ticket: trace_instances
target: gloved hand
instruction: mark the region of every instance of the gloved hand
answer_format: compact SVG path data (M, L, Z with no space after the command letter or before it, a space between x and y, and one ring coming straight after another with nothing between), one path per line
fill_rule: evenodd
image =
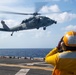
M59 42L57 46L57 49L60 50L61 48L61 42L63 42L63 37L62 37Z

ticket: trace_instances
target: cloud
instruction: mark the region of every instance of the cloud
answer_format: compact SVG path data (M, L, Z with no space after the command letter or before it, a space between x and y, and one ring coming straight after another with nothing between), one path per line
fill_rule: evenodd
M76 14L68 13L69 12L64 12L62 13L49 15L50 18L55 19L58 23L62 23L65 22L70 21L76 18Z
M17 33L17 36L22 37L24 34L26 37L27 39L29 37L32 39L44 39L44 37L48 38L51 37L51 31L48 30L44 31L41 27L40 29L36 30L38 29L27 30L23 31ZM30 36L31 36L32 37L30 37Z
M57 21L59 23L61 23L73 20L74 19L76 19L76 14L67 12L68 11L62 12L61 11L58 5L54 4L56 5L48 6L44 6L41 11L44 13L48 13L46 16ZM50 13L50 14L49 15L49 13Z
M7 22L5 23L11 27L13 27L19 25L19 22L15 20L9 19L4 21Z
M1 41L9 37L10 35L10 33L5 32L7 33L1 32L0 33L0 39Z
M40 30L35 29L22 31L15 33L14 32L13 38L15 34L16 37L21 37L22 39L22 36L26 36L27 39L29 37L32 38L38 39L42 38L43 39L45 37L49 38L51 35L51 31L48 30L44 31L43 28L38 29ZM4 20L7 25L9 28L19 25L19 22L15 20L9 19L8 20ZM0 35L1 39L9 38L7 37L12 36L11 35L12 32L4 32L6 33L2 32L1 33ZM2 27L1 26L3 25L0 24L0 28L4 28ZM4 35L5 35L5 36L4 37ZM30 36L31 36L32 37L30 37ZM8 36L8 35L9 35L9 36Z
M50 36L51 38L51 31L46 30L45 32L41 27L38 31L36 29L33 33L35 34L33 34L33 38L37 38L38 39L42 38L43 39L45 37L49 38Z
M55 5L49 7L49 11L50 10L53 12L60 12L60 10L58 6L58 5L55 4Z
M32 8L25 6L27 4L23 4L27 2L26 0L1 0L0 3L0 11L4 10L2 11L7 11L20 12L30 12L34 9L31 7ZM0 13L1 15L1 12Z
M0 20L11 19L16 20L20 20L26 18L30 17L29 16L23 15L16 15L18 14L14 15L16 14L11 14L1 13L1 11L4 11L15 12L28 13L34 12L34 8L32 6L31 8L29 7L24 6L23 3L24 1L22 0L4 0L6 1L3 0L1 1L0 2ZM26 4L26 0L25 1Z
M47 12L52 12L50 13L55 12L60 12L60 10L58 6L59 5L54 4L56 5L49 6L45 6L40 10L45 13L45 12L49 13Z
M15 3L19 1L17 0L1 0L0 3L0 5L6 5L11 3Z
M76 31L76 25L69 25L61 29L67 31L73 30Z
M6 24L9 28L19 25L19 22L15 20L9 19L5 20L4 20ZM0 22L0 27L2 27L2 24Z
M72 13L69 13L65 11L66 12L61 12L61 10L57 4L53 4L55 5L45 6L41 9L41 12L45 13L49 13L51 14L46 14L46 16L51 18L52 19L56 20L58 23L62 23L65 22L70 21L76 18L76 14ZM21 2L21 0L20 1L16 0L11 1L13 0L5 0L7 1L2 0L0 3L1 4L0 7L1 10L6 10L4 11L8 10L18 12L24 12L22 11L27 12L33 12L34 11L32 7L32 9L28 7L27 8L23 7L11 7L13 8L9 7L9 4L14 6L14 3L17 4ZM7 16L10 14L7 15L3 14L5 15L1 14L0 13L0 17L2 18L6 17L4 18L11 18L16 20L17 19L13 17L16 17L15 15ZM18 15L17 18L19 19L22 19L22 18L23 17L24 17L24 16L23 16L21 17L20 15L20 18L19 17ZM49 0L52 1L61 1L59 0ZM26 17L24 18L28 18L30 16L25 16ZM7 6L4 5L8 4L7 5ZM65 0L68 1L70 0ZM22 1L23 3L23 0ZM3 5L2 6L2 4L3 4Z
M6 24L9 28L16 26L20 23L19 22L11 19L7 19L9 20L4 20ZM6 32L0 31L0 39L4 39L9 37L10 35L11 37L11 33L10 32ZM0 22L0 28L3 28L2 24ZM20 36L22 34L20 33L18 36Z

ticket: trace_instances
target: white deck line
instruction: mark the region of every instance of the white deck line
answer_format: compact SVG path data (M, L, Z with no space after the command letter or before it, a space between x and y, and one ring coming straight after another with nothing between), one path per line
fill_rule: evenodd
M15 74L16 75L26 75L30 69L22 69Z

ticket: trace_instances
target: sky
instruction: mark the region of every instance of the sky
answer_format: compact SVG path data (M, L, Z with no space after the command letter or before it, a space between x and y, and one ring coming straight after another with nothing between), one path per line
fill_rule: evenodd
M0 48L52 48L56 47L61 37L68 31L72 30L76 31L76 9L75 11L76 4L76 0L1 0L0 3L0 10L7 11L19 12L26 13L35 12L36 4L36 3L41 2L46 2L46 4L41 8L39 12L44 13L49 13L47 14L42 14L42 15L50 18L57 21L57 24L53 24L53 25L47 27L45 31L44 32L43 28L39 28L39 30L35 29L31 30L27 30L16 32L14 32L13 36L11 36L11 32L4 32L0 31ZM0 21L3 20L5 21L9 28L10 26L10 28L18 25L23 21L21 20L27 19L32 16L21 15L7 14L0 13ZM2 28L1 22L0 24L0 28Z

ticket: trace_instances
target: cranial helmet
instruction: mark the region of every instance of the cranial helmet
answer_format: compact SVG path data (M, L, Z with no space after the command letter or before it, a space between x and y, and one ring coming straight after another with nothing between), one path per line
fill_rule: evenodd
M74 31L70 31L66 33L63 38L63 41L66 46L72 47L76 47L76 32Z

